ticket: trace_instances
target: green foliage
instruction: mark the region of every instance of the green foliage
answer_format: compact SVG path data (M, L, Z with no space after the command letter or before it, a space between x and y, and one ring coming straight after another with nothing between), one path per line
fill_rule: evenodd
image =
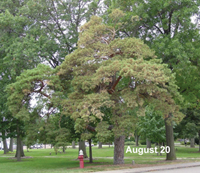
M141 139L140 142L141 145L146 145L147 143L146 144L146 139Z
M199 123L200 119L199 114L199 110L197 109L185 109L185 112L183 109L184 114L186 115L183 120L182 120L180 124L178 124L175 128L175 132L179 134L177 135L181 138L192 138L196 136L198 131L199 131L200 128Z
M113 132L110 130L108 130L109 126L108 122L104 121L103 121L99 123L96 128L97 134L96 136L98 140L102 142L103 143L110 141L113 141Z
M198 83L199 73L198 65L199 49L199 42L198 23L196 22L195 23L191 21L193 15L193 20L197 21L197 17L199 13L199 8L200 2L192 0L187 1L183 0L179 1L174 0L170 1L162 0L158 2L154 0L147 1L128 1L125 4L123 0L120 0L115 3L115 8L119 8L124 11L127 17L123 22L128 24L120 31L123 33L127 33L122 36L127 37L135 36L140 38L153 49L158 57L163 60L163 62L168 64L169 68L175 72L177 84L180 92L183 96L185 101L184 107L189 107L198 106L197 102L199 98L199 87ZM138 16L139 20L135 21L134 27L130 21L130 15L134 16Z
M195 123L192 123L188 122L185 127L186 135L186 137L191 138L196 136L197 134L198 129Z
M156 112L152 106L147 106L145 112L145 116L140 118L138 123L139 133L146 138L147 138L151 141L157 142L160 143L165 141L165 125L163 117L162 119L162 114L158 112Z
M1 124L0 131L6 131L9 135L5 137L16 137L16 127L21 125L20 131L24 130L24 122L16 123L16 118L17 117L13 118L11 113L8 108L8 105L6 104L8 95L5 91L7 85L15 81L16 77L25 69L29 69L35 67L35 65L39 63L39 58L36 58L37 53L32 51L37 49L37 46L35 45L35 41L26 31L26 26L31 25L31 21L27 18L25 16L19 15L19 10L23 5L25 3L15 2L14 4L12 0L8 1L0 1L0 10L1 8L0 15L0 85L1 89L0 94L1 99L0 104L0 120ZM25 109L21 109L21 114L26 118L27 113ZM24 136L24 131L19 135Z
M24 71L19 77L17 77L16 82L11 84L7 86L6 90L9 96L7 100L8 100L7 104L9 105L9 110L11 111L12 115L23 120L28 120L29 118L29 114L30 114L27 108L31 106L29 102L31 98L31 94L34 93L38 93L42 96L44 96L48 97L45 92L46 89L46 92L50 88L45 88L45 85L43 80L49 80L52 74L52 70L49 66L43 65L39 65L38 68L31 70Z
M98 1L85 0L83 1L75 0L71 1L63 1L57 0L53 1L43 0L29 0L19 1L11 0L7 1L3 0L0 3L0 84L1 90L0 95L1 99L0 104L0 119L1 125L0 130L5 130L5 129L11 133L11 122L13 122L12 131L15 127L14 121L16 118L31 123L31 113L38 109L38 117L34 117L39 121L43 109L49 110L47 114L51 114L52 109L61 111L61 98L65 98L68 85L64 82L61 84L58 80L57 76L52 74L52 69L42 65L37 67L38 63L43 63L51 65L54 68L60 65L66 55L70 53L75 49L78 38L78 28L82 22L89 19L92 14L99 14ZM31 102L33 97L36 97L37 104L33 109ZM10 122L9 126L3 122L3 116ZM31 129L27 129L26 135L30 134ZM6 85L8 94L4 92ZM23 72L20 78L15 79ZM29 126L32 126L38 129L37 127L32 124ZM39 136L34 134L34 139ZM30 71L26 71L26 69L34 69ZM26 138L31 140L30 135ZM63 92L59 92L61 87ZM48 83L51 79L52 84ZM12 114L15 118L13 119Z
M1 22L0 29L2 28L2 32L7 33L1 35L3 45L1 48L6 54L6 58L7 63L11 63L16 67L18 66L19 69L24 68L26 69L25 65L33 65L42 61L48 62L54 68L59 65L64 59L65 55L71 53L75 49L78 38L78 28L82 22L89 19L94 13L92 10L98 2L93 2L89 0L84 1L74 0L70 2L66 1L62 1L57 0L49 2L48 0L26 0L21 3L17 3L13 0L12 0L8 2L2 2L0 5L1 9L6 9L1 11L0 24ZM88 9L88 4L92 5ZM24 61L28 63L19 63ZM14 69L12 73L15 73ZM12 5L8 5L11 3Z

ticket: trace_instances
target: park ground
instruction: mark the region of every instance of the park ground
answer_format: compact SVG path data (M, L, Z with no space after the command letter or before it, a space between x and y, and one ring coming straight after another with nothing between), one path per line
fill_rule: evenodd
M200 162L200 154L197 147L195 148L191 148L188 146L184 146L178 145L180 146L176 146L177 150L176 153L177 157L177 161L166 161L165 159L166 155L164 154L161 156L157 156L157 154L146 154L141 155L130 153L126 153L127 146L125 146L125 150L124 155L125 159L125 164L119 166L113 165L113 147L104 147L101 149L96 148L98 147L93 147L93 163L89 163L89 159L84 161L85 165L85 169L79 169L79 161L77 160L78 154L78 149L67 148L66 153L58 152L56 156L54 149L35 149L29 150L29 152L25 151L26 156L21 162L17 162L13 157L14 157L15 152L4 155L2 150L0 153L0 172L9 173L45 173L49 172L54 173L70 173L77 172L75 173L82 172L91 172L111 170L126 169L151 166L159 165L172 164L194 162ZM135 161L135 165L131 165L133 160ZM87 148L87 153L89 156L88 146ZM138 148L145 147L146 146L139 146Z

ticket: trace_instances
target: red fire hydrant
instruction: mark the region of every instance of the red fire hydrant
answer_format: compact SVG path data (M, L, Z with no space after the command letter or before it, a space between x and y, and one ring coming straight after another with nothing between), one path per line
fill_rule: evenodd
M84 159L83 155L83 151L81 150L80 150L78 158L80 162L80 168L84 168L84 160L82 159Z

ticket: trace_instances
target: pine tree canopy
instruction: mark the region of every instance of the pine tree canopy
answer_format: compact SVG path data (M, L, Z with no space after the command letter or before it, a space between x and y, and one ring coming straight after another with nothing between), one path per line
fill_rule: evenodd
M182 118L182 115L179 111L179 107L176 103L181 102L182 98L177 91L178 87L175 83L175 77L167 66L161 63L161 60L157 58L152 50L139 39L135 38L117 38L116 32L120 25L119 20L117 20L117 15L121 16L119 9L117 13L115 10L115 16L109 15L113 21L113 25L111 26L104 24L102 18L93 16L90 21L81 27L78 44L78 48L72 53L66 56L65 60L60 67L59 76L66 76L70 74L72 76L71 83L73 90L69 95L68 99L65 103L65 109L72 117L76 122L75 128L79 131L84 129L92 122L96 122L99 120L103 120L104 114L99 108L106 107L112 109L112 115L111 120L114 127L113 131L120 136L120 132L125 133L132 125L131 120L132 116L128 114L128 110L135 109L139 109L138 114L144 115L144 110L143 106L149 102L155 103L157 109L161 110L166 117L170 112L174 115L174 119L179 122Z

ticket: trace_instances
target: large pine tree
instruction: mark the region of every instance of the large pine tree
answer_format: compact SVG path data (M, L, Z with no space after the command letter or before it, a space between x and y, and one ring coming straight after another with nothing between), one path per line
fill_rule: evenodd
M60 68L58 75L63 76L72 75L71 83L73 91L69 96L65 103L64 108L72 117L75 121L75 127L77 131L83 131L90 128L90 122L97 123L98 133L110 133L111 128L115 138L114 143L115 147L114 152L114 164L124 164L124 144L125 136L134 125L132 121L134 117L129 114L129 110L138 109L138 114L144 114L143 104L150 102L156 103L157 109L162 110L165 115L173 112L175 120L181 118L181 114L178 107L173 99L175 97L181 100L181 98L177 91L177 87L175 84L174 76L166 65L161 64L160 60L156 58L153 51L139 39L133 38L127 38L123 39L117 38L117 31L121 26L120 19L123 15L122 11L116 10L109 16L112 21L112 26L104 25L100 17L94 17L80 29L78 48L72 53L66 57ZM101 110L102 107L107 107L111 109L112 114L109 123L103 120L104 114Z

